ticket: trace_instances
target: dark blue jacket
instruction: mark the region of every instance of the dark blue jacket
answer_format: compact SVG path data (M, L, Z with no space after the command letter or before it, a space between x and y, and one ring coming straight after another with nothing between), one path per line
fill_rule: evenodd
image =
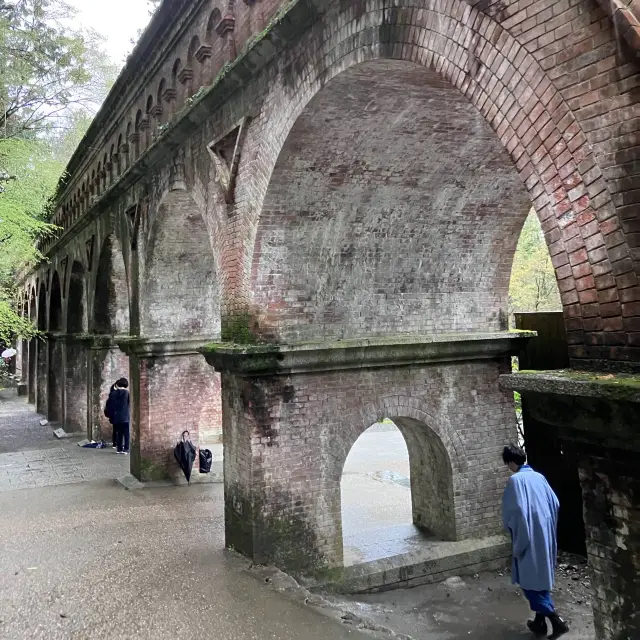
M105 415L113 425L129 423L130 421L130 402L128 389L117 389L115 388L111 391L105 407Z

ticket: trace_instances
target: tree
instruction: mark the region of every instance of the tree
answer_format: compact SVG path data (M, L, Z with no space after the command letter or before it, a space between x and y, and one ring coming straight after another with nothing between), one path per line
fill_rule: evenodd
M559 292L554 271L541 227L535 212L531 211L524 224L515 254L512 270L509 295L510 312L521 311L526 312L558 310L562 309Z
M15 278L17 271L42 258L35 246L36 238L55 229L47 223L50 212L49 204L67 161L86 130L92 115L99 106L115 76L115 68L99 49L98 36L94 32L82 33L71 30L62 22L74 14L74 10L62 0L0 0L0 340L7 342L10 337L30 335L32 328L15 313Z

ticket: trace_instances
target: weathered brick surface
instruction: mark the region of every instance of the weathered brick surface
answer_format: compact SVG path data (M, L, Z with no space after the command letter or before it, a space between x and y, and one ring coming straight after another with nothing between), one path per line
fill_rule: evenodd
M64 391L64 409L63 413L65 429L70 432L80 432L87 433L88 411L88 382L89 378L88 353L85 345L81 343L66 343L66 353Z
M584 499L584 511L591 578L594 589L594 609L597 637L607 640L633 640L640 637L640 585L637 580L640 575L640 482L637 471L640 457L633 458L626 452L613 452L607 457L601 454L582 455L580 463L580 476Z
M498 455L502 446L515 438L515 416L512 399L497 388L497 377L508 365L481 361L477 363L438 365L428 367L332 372L251 379L223 373L223 409L227 506L227 542L261 562L268 561L299 571L342 565L340 482L345 459L358 437L372 424L388 416L396 422L407 442L410 460L414 522L442 539L456 540L500 533L499 500L507 474Z
M191 440L196 447L220 441L221 431L220 376L216 374L199 355L178 355L164 358L144 358L132 357L132 388L134 400L134 416L132 434L132 470L142 480L150 480L172 475L182 475L173 458L173 450L183 431L189 430ZM193 472L197 474L198 462L197 456Z
M91 405L89 437L96 439L101 439L111 443L112 435L112 425L104 414L104 410L111 386L120 378L124 377L130 380L129 357L116 347L113 348L95 349L89 353L92 360Z

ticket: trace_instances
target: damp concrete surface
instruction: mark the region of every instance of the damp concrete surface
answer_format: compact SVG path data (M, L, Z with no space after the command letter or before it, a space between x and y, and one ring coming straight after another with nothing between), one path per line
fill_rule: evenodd
M325 640L372 638L439 640L466 638L509 640L531 637L526 629L527 605L504 571L452 579L445 583L370 595L341 596L309 593L291 578L272 568L260 567L224 549L224 505L222 484L158 487L126 492L116 481L127 460L108 451L84 451L71 442L58 443L24 400L2 394L0 398L0 475L8 476L0 484L0 640L112 639ZM410 493L405 443L393 425L385 424L366 432L348 458L342 488L346 562L350 564L405 551L421 543L410 523ZM589 600L588 580L582 561L565 557L561 565L557 595L558 608L573 624L567 639L594 640Z

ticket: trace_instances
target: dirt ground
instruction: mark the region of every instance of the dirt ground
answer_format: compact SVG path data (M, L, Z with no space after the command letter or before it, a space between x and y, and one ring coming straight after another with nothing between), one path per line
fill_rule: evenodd
M476 640L514 640L532 638L525 621L531 616L526 601L518 588L511 584L509 571L484 573L473 577L452 578L443 583L368 595L340 596L329 594L311 594L297 585L292 579L273 569L255 567L249 571L267 583L276 591L284 592L310 606L321 609L331 617L341 620L344 625L357 629L369 631L374 638L393 638L399 640L454 640L472 637ZM595 640L590 599L590 588L585 559L563 555L560 559L554 596L558 612L571 624L571 632L564 637L568 640Z

